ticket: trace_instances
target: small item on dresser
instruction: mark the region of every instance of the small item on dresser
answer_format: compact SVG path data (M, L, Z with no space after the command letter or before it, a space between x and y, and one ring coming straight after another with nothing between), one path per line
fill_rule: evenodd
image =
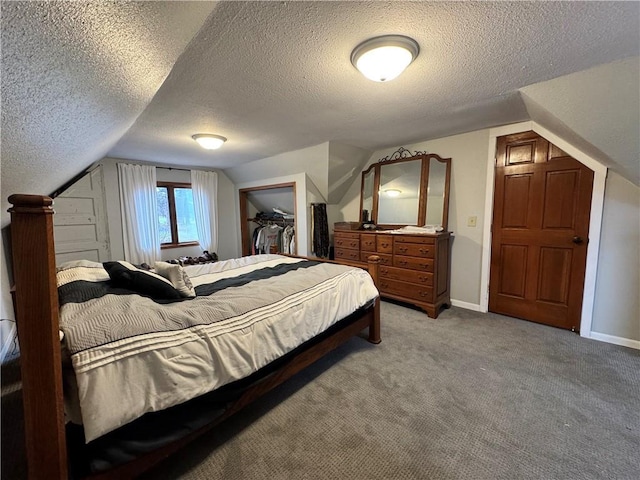
M443 231L443 227L439 225L412 226L410 225L398 229L385 231L386 233L399 234L434 234Z

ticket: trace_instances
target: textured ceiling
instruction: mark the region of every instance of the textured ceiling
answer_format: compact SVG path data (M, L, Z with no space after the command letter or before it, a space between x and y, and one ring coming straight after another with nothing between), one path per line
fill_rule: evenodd
M128 129L150 101L165 79L179 56L207 18L216 4L195 2L133 2L127 3L105 2L88 3L74 2L3 2L1 6L2 49L1 78L2 116L1 141L2 171L2 225L6 224L6 197L12 193L51 193L105 154Z
M222 168L329 141L371 150L455 134L530 118L518 91L522 87L639 54L639 2L223 2L216 4L205 2L2 2L2 196L15 192L49 193L104 155L164 163ZM368 81L349 64L350 51L364 39L390 32L414 37L422 48L418 58L399 79L383 84ZM218 133L230 139L221 150L209 152L202 151L189 136L201 132Z
M517 92L518 88L639 53L638 3L584 2L392 2L225 2L214 12L180 60L143 114L110 152L110 156L162 162L225 167L332 140L371 150L528 119L527 112ZM368 37L397 32L415 38L422 48L418 58L401 77L384 84L368 81L350 65L351 49ZM213 153L201 150L189 137L196 132L218 133L230 138L223 148Z

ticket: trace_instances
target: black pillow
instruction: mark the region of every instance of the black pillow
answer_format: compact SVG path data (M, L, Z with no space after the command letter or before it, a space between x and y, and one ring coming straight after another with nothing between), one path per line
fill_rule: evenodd
M112 262L104 262L103 266L108 273L114 286L128 289L155 299L181 299L182 297L179 291L174 288L172 284L158 275L147 271L135 268L133 265L122 262L114 261Z

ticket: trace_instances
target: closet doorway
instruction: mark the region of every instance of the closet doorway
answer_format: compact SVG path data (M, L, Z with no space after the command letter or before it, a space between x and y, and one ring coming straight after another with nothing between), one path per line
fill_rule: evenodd
M297 220L296 203L296 183L292 182L282 183L239 189L239 202L242 245L242 256L250 255L255 251L252 247L253 241L253 234L256 228L271 223L284 227L289 226L296 227ZM273 213L275 209L292 214L294 219L276 219L270 220L258 217L258 212ZM297 234L293 238L293 252L297 252Z
M489 311L576 331L580 325L594 172L533 131L497 138L489 298Z

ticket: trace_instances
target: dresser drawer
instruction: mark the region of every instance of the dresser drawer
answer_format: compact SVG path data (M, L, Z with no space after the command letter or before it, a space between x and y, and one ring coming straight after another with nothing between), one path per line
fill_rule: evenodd
M392 280L398 280L417 284L430 287L433 287L433 273L397 268L388 266L381 266L379 271L380 273L380 277Z
M380 265L383 266L391 266L392 264L392 255L388 254L382 254L374 252L361 252L360 258L362 262L368 262L368 257L372 255L376 255L381 258L380 259Z
M339 238L344 238L359 239L360 237L360 233L356 232L344 231L334 231L334 235L336 238L341 237Z
M416 270L424 271L433 273L434 269L434 259L400 256L396 255L393 259L393 266L400 268L406 268Z
M337 251L338 248L347 249L359 250L360 246L359 235L357 234L346 234L349 235L355 235L355 237L343 235L334 235L334 246Z
M371 252L376 252L376 235L372 235L362 234L360 240L361 250Z
M340 259L353 261L360 262L360 252L357 250L352 250L344 248L334 248L334 255L336 259Z
M396 243L407 243L424 244L428 244L435 245L435 237L421 235L419 236L398 235L394 238Z
M382 253L393 253L393 237L390 235L377 235L376 248L377 252Z
M419 286L406 283L385 278L381 278L379 282L380 289L383 294L386 293L419 301L429 303L433 301L433 287Z
M399 255L414 256L419 257L434 258L435 246L436 245L430 244L398 243L394 243L394 254Z

